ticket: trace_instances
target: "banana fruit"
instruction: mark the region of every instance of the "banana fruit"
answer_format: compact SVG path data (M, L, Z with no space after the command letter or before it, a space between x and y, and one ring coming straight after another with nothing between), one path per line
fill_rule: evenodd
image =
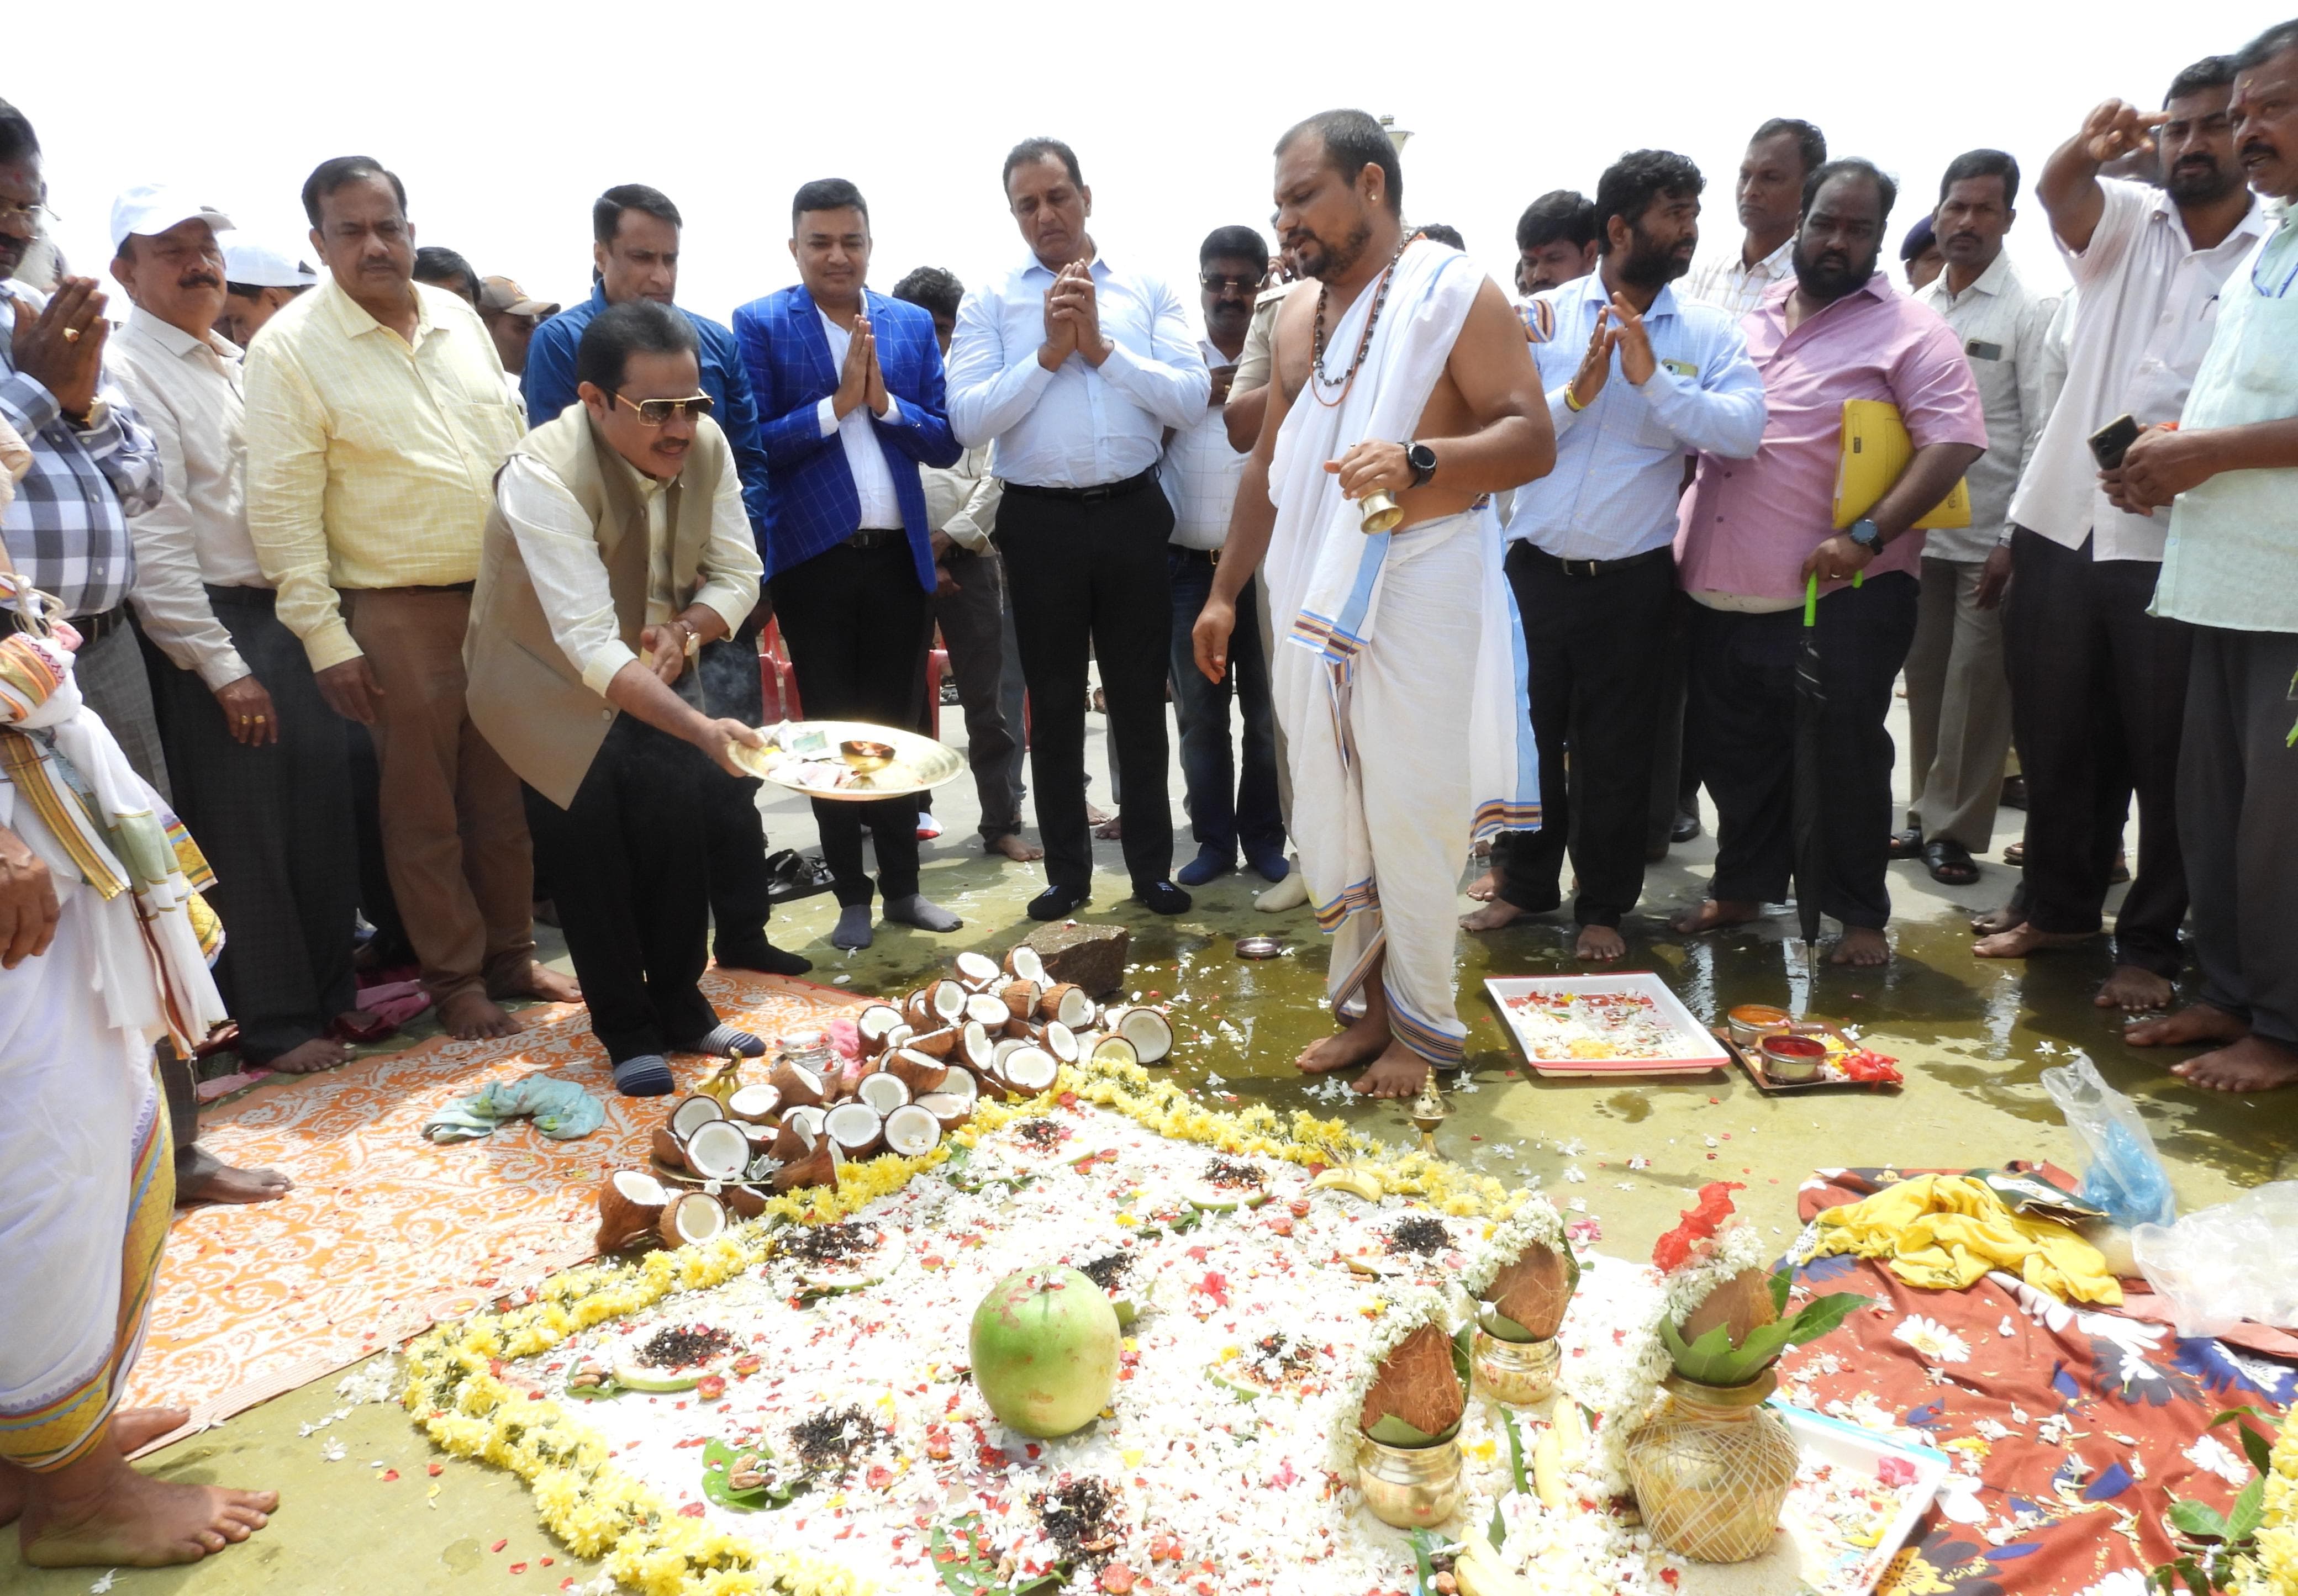
M1542 1588L1525 1577L1505 1568L1482 1535L1471 1534L1463 1551L1455 1559L1453 1571L1462 1596L1542 1596Z
M1567 1395L1559 1397L1554 1405L1553 1418L1533 1446L1533 1471L1535 1493L1544 1507L1552 1510L1565 1508L1573 1501L1566 1482L1570 1470L1585 1460L1590 1439L1577 1405Z
M1341 1166L1325 1170L1311 1180L1312 1189L1341 1189L1369 1202L1377 1202L1386 1194L1378 1176L1370 1171L1352 1166Z

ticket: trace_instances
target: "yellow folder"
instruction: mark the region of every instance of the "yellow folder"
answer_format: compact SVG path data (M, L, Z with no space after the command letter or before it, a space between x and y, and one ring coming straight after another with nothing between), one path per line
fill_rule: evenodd
M1846 400L1843 405L1839 473L1833 499L1833 527L1846 529L1869 511L1897 481L1913 457L1914 446L1896 406L1882 400ZM1959 481L1947 498L1912 524L1917 530L1967 529L1971 524L1971 503L1967 481Z

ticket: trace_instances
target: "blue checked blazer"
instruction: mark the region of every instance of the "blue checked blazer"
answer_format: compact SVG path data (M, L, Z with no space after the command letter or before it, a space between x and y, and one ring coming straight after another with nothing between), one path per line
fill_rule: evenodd
M771 487L765 564L768 579L833 547L858 530L859 500L839 436L821 434L818 403L836 391L839 377L815 303L802 284L772 293L737 309L732 322L759 407ZM923 309L865 291L865 304L888 391L898 401L898 420L871 417L894 483L920 584L929 593L936 587L920 465L949 467L963 455L948 423L942 362L930 317Z

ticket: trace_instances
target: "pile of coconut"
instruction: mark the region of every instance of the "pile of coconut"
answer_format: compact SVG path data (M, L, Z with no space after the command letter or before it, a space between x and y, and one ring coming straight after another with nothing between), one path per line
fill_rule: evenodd
M1148 1007L1098 1007L1079 986L1051 981L1037 950L1021 943L1000 964L979 951L959 953L952 975L892 1002L875 1003L831 1028L826 1067L815 1068L781 1048L763 1081L746 1084L731 1069L678 1103L652 1136L653 1169L616 1171L599 1189L598 1248L603 1253L657 1242L674 1246L713 1238L733 1220L762 1213L768 1193L826 1185L834 1189L844 1164L880 1156L922 1156L968 1119L980 1098L1004 1101L1033 1096L1053 1085L1061 1065L1080 1062L1161 1064L1170 1060L1173 1032L1164 1014ZM822 1049L797 1049L819 1059Z

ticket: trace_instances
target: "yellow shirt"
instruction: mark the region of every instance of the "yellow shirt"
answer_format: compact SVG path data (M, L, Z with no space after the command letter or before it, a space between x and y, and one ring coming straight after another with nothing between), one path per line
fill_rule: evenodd
M277 313L248 350L244 370L247 521L263 571L278 590L278 618L303 640L313 670L324 670L360 655L341 616L337 590L450 585L474 580L494 474L525 431L492 340L476 313L454 293L417 284L418 319L412 345L377 322L328 276Z

